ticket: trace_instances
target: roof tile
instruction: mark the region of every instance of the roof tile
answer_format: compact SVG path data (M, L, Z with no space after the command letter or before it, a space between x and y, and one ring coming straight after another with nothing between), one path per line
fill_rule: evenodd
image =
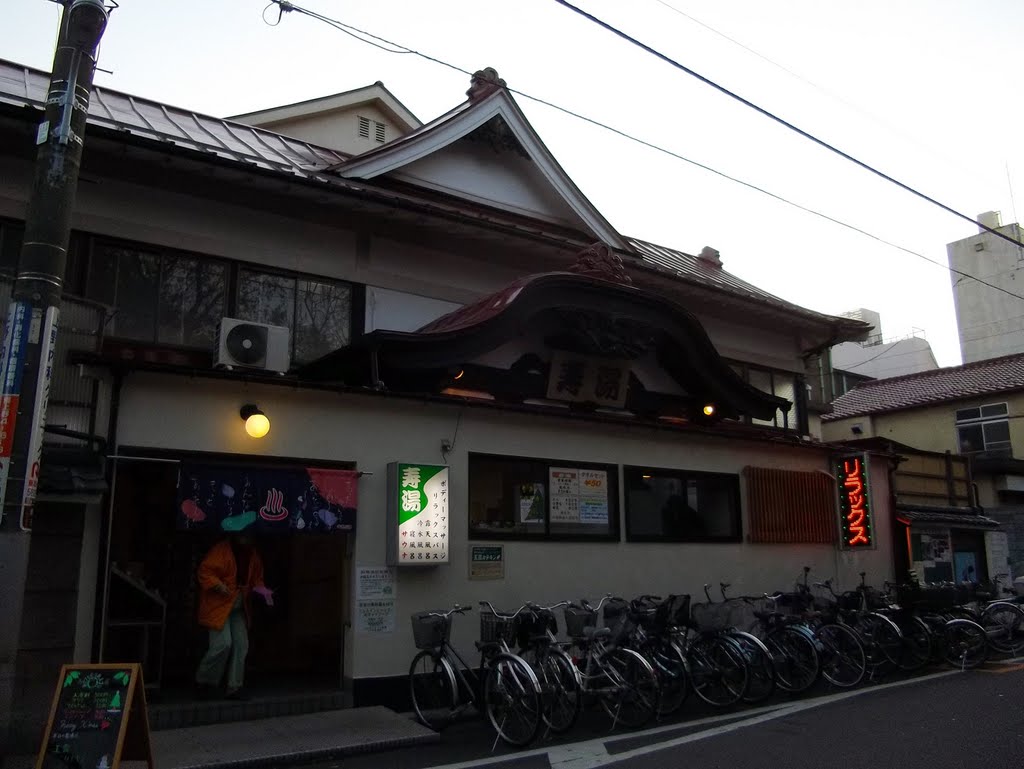
M1024 391L1024 354L1016 354L962 365L902 376L865 382L836 399L832 405L832 412L822 417L825 422L856 416L913 408L929 404L947 402L1020 389Z

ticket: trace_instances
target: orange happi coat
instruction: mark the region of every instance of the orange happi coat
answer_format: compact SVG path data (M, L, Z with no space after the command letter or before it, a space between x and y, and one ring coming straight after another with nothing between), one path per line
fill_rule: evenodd
M247 617L250 618L250 597L252 588L263 586L263 564L259 555L254 548L250 553L247 578L240 581L237 574L237 565L229 540L223 540L214 546L207 554L198 568L199 597L198 618L199 624L210 629L219 630L223 628L239 593L243 591L243 602ZM228 590L228 594L222 594L213 588L222 583Z

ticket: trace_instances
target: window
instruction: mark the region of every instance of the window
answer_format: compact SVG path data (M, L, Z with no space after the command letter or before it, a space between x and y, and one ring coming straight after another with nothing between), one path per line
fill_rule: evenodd
M240 319L292 328L292 358L295 363L309 362L347 344L351 336L352 288L347 284L286 276L242 268L239 273L237 315Z
M194 347L212 347L220 318L224 316L228 267L224 263L200 259L192 256L165 254L98 242L94 247L86 287L87 296L117 308L108 331L114 337Z
M633 541L710 542L741 542L742 531L738 475L636 467L625 467L624 472L627 540Z
M956 426L960 453L967 454L1008 457L1013 456L1008 417L1008 407L1006 402L956 410Z
M773 418L767 420L750 418L749 422L755 425L805 431L803 416L804 407L802 398L797 398L798 386L802 386L803 380L792 373L756 367L739 363L734 363L730 365L737 374L752 386L761 391L786 399L792 404L788 412L778 409Z
M469 458L469 528L471 538L488 538L618 540L618 475L616 466L568 461L471 454Z

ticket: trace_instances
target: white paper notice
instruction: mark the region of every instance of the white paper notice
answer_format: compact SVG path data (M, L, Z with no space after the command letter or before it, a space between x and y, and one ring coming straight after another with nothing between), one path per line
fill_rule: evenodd
M395 569L390 567L359 567L357 575L357 599L368 599L395 598Z
M395 631L395 608L394 601L390 599L382 600L361 600L357 602L356 629L358 633L369 634L389 633Z
M549 470L550 500L550 523L580 523L579 471L571 468L553 468Z

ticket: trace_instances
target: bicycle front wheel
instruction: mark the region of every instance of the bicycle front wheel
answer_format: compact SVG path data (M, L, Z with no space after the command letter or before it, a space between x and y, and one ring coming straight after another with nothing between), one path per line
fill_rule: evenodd
M982 624L985 629L992 648L1003 654L1016 655L1024 651L1024 611L1018 605L1007 602L999 602L988 605L982 613Z
M734 631L729 635L742 649L749 672L749 680L746 695L742 698L745 702L753 704L764 700L771 696L776 687L776 678L775 669L771 654L766 645L759 639L751 634L740 631Z
M658 678L649 662L637 652L630 649L618 648L609 652L600 662L607 685L601 696L601 704L606 713L613 719L613 727L620 724L630 728L638 728L647 724L656 714L658 710L660 695Z
M738 644L730 639L718 636L710 636L695 639L689 648L687 654L694 690L701 699L715 707L728 707L740 702L746 693L749 681L749 672L743 653Z
M867 659L864 647L856 633L845 626L833 623L823 625L817 629L815 635L820 645L819 652L821 663L821 672L826 681L840 688L852 688L861 682L867 670Z
M672 715L681 708L689 693L690 684L685 655L674 641L666 639L655 639L646 651L649 660L659 680L660 690L658 716Z
M819 659L818 651L809 633L792 626L786 626L773 631L766 636L765 643L771 655L778 688L792 694L800 693L810 688L816 680L823 660Z
M409 679L412 702L417 717L422 724L434 730L441 730L450 723L457 704L457 686L454 672L449 662L437 651L425 650L418 653L414 658L410 668Z
M485 675L483 691L483 703L487 718L501 740L514 747L522 747L530 743L537 736L542 720L541 690L540 685L530 666L514 655L501 654L492 661Z
M522 657L533 669L541 686L543 720L548 729L557 734L568 732L577 721L582 707L582 697L579 673L568 654L558 647L554 645L540 648L532 648L525 651Z
M945 623L943 637L943 656L948 664L963 669L971 669L979 666L984 663L988 655L988 639L985 629L974 621L963 619L952 619Z

